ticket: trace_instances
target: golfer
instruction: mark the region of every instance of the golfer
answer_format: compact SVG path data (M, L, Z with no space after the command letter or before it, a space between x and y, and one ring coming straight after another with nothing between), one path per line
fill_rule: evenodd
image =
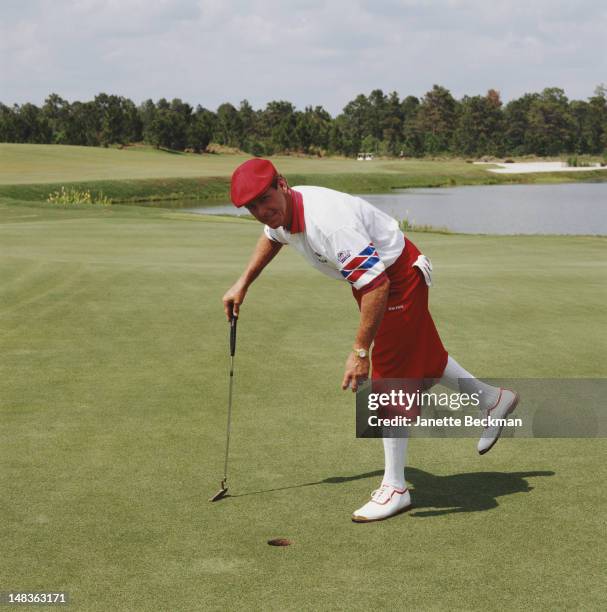
M479 393L482 415L502 419L515 408L519 397L512 391L493 387L476 379L450 356L443 346L428 309L428 289L431 285L432 264L409 239L405 238L396 221L361 198L321 187L303 186L291 188L270 161L257 158L243 163L234 171L231 182L231 200L236 207L244 207L265 226L243 275L222 297L227 318L238 315L249 287L285 244L291 245L314 267L328 276L349 284L360 309L359 324L351 347L343 347L347 356L341 387L355 391L368 376L371 368L370 352L372 345L372 379L424 379L426 388L438 382L458 392ZM411 498L406 486L404 471L408 438L387 438L383 438L385 469L382 481L367 503L353 513L352 520L362 522L382 520L411 508ZM478 444L478 452L484 454L496 443L502 428L496 425L484 429Z

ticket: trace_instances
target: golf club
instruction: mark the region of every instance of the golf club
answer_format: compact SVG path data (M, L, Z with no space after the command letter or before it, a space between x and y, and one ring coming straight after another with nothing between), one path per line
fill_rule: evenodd
M236 345L236 339L237 317L232 313L230 319L230 360L229 383L226 442L224 469L224 476L221 482L220 489L209 501L213 502L218 501L225 497L228 491L227 479L229 448L231 424L232 401L233 393L234 359Z

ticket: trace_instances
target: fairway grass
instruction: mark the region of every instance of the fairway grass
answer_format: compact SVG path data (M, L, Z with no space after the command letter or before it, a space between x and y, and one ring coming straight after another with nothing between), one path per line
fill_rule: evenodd
M601 609L605 600L605 440L504 439L486 457L477 456L474 439L415 440L410 444L407 477L413 488L414 511L382 523L356 526L349 517L379 483L383 465L380 441L354 439L354 397L339 390L343 366L356 329L357 311L347 285L326 279L285 248L252 287L242 310L237 347L229 498L211 505L222 475L227 397L227 329L220 296L239 274L261 230L255 223L130 206L98 210L56 210L0 204L0 308L2 335L0 462L1 589L66 590L76 610L213 610L540 609ZM437 280L431 292L432 311L447 348L467 368L483 377L605 377L605 238L410 234L410 238L433 260ZM273 536L295 541L288 549L266 546Z
M199 155L158 150L147 147L129 147L124 149L69 146L63 145L0 144L0 196L21 200L45 201L50 193L64 186L82 190L89 189L95 193L101 192L117 202L149 202L165 200L229 201L229 178L236 167L251 156L228 154L211 154ZM394 160L379 159L368 162L336 157L318 158L291 156L275 156L271 159L292 184L313 184L353 193L380 193L399 188L511 183L558 182L607 179L607 170L579 173L559 173L498 175L488 172L487 167L470 164L460 159L449 159L437 161L420 159Z

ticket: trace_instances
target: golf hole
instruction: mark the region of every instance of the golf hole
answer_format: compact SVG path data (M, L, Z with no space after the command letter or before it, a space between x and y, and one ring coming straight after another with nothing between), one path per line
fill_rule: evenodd
M292 541L288 539L284 538L274 538L276 539L271 539L267 541L268 545L273 546L288 546L292 544Z

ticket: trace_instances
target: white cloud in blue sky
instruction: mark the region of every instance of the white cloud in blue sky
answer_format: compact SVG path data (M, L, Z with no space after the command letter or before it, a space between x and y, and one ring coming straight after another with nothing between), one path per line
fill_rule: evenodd
M321 104L335 115L354 96L377 88L420 96L436 82L449 88L456 97L498 89L505 100L549 86L563 87L570 98L586 99L598 84L607 81L607 61L604 51L607 28L607 3L601 1L517 0L496 3L478 0L292 0L1 0L0 5L0 102L42 102L51 91L70 99L89 99L101 91L124 95L139 103L147 98L176 97L214 109L225 100L236 104L246 97L257 108L274 99L287 99L300 106Z

